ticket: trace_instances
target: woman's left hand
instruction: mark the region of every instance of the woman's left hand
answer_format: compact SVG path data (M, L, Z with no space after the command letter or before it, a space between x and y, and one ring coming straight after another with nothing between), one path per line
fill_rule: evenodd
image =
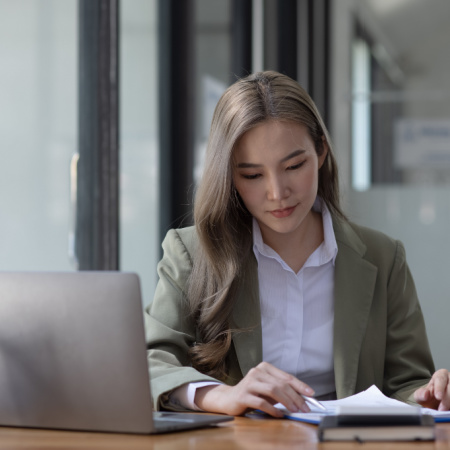
M445 411L450 410L450 374L448 370L444 369L440 369L434 373L430 381L427 385L416 390L414 394L414 400L422 406L425 407L435 409L441 411Z

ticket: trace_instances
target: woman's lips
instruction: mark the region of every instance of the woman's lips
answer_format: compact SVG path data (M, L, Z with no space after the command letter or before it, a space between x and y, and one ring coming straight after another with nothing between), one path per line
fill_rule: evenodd
M290 216L294 210L296 206L294 206L292 207L286 208L278 210L274 210L270 212L271 214L277 218L282 218Z

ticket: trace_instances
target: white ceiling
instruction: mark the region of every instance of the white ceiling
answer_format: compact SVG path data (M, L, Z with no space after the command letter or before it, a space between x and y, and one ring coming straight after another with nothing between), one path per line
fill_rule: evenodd
M450 62L450 0L364 0L381 28L395 53L398 62L402 68L408 72L424 71L431 64L440 64L439 60L445 59L446 68Z

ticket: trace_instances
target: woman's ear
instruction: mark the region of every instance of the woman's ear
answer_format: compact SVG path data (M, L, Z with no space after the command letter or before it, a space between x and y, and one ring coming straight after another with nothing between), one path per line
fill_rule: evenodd
M322 137L322 141L323 149L322 153L318 158L318 168L320 169L324 163L329 150L329 147L326 139L324 135Z

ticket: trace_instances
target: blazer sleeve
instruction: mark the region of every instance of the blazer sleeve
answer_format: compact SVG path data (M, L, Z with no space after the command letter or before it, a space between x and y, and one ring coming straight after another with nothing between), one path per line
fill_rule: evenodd
M188 355L188 349L196 341L196 331L194 322L189 314L186 303L185 292L187 281L192 268L191 255L186 244L191 242L194 231L190 228L181 230L170 230L163 242L163 257L159 263L157 269L159 277L153 301L145 312L146 337L151 387L154 409L165 409L180 410L184 409L168 403L168 394L176 388L190 382L203 381L218 381L201 373L191 367Z
M406 261L405 250L401 243L397 242L396 252L392 269L389 276L387 288L388 298L387 324L384 390L393 397L412 404L414 391L428 382L434 370L434 366L428 342L424 319L418 299L413 279Z

